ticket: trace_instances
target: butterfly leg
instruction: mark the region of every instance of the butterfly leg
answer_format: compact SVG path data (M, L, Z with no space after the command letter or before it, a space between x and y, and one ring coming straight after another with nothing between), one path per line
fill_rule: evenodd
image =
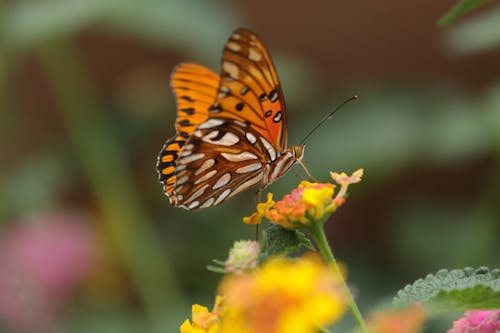
M297 161L303 169L307 175L310 179L311 180L318 183L321 181L319 181L314 177L312 175L307 168L305 164L301 159L297 160Z
M255 192L255 196L256 206L260 203L262 202L262 195L263 189L264 187L262 181L259 186L259 190ZM259 239L259 224L256 224L256 231L255 238L257 242Z
M302 179L302 180L306 181L307 179L302 175L294 168L292 168L292 170L298 178Z

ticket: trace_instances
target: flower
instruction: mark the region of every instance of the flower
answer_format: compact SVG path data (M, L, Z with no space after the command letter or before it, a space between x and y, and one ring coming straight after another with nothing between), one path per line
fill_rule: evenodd
M221 322L222 298L219 294L216 298L212 313L211 311L210 313L207 308L203 306L196 304L192 306L192 323L190 323L189 319L186 319L180 327L180 333L217 333L221 332Z
M360 182L363 175L364 171L363 169L358 169L350 176L343 172L339 174L334 172L330 172L331 177L335 182L341 186L341 188L334 200L338 206L342 205L345 201L344 197L345 197L349 185Z
M250 217L245 217L243 218L243 222L247 224L260 224L262 217L266 216L269 210L275 203L272 199L273 198L273 194L268 192L267 196L267 200L266 202L257 204L257 212L253 213Z
M500 310L470 310L465 312L465 317L461 318L457 320L453 323L453 328L447 331L449 333L495 333L500 331L500 321L499 317L500 313Z
M334 198L333 196L336 185L329 183L313 183L306 181L302 181L297 188L293 190L290 194L285 195L282 200L275 203L272 199L273 197L272 193L268 193L267 201L263 203L259 203L255 213L248 217L244 217L243 221L248 224L259 224L263 217L267 217L270 221L278 224L285 228L292 229L307 226L318 221L324 222L330 213L334 211L345 202L345 198L349 184L360 182L363 174L363 169L359 169L349 176L345 173L337 173L331 172L331 177L336 183L340 185L340 190Z
M229 253L229 257L225 262L225 271L228 272L241 273L245 270L253 269L257 267L259 251L260 247L258 241L239 241L235 242Z
M407 333L417 333L422 332L425 319L425 311L422 305L416 304L411 305L411 306L401 309L394 310L394 309L375 312L369 315L367 319L367 324L371 333L398 333L402 332Z
M224 317L222 321L223 332L254 333L293 333L297 332L306 333L316 332L320 328L330 324L339 319L343 314L347 305L346 296L341 286L341 278L322 262L319 257L312 255L293 260L280 257L271 259L265 263L257 270L238 275L228 275L222 282L219 289L224 298Z
M297 188L290 193L286 195L271 208L266 215L269 220L282 226L291 229L310 225L314 221L322 220L326 215L334 210L332 198L334 191L335 185L328 183L311 183L306 181L302 181Z
M0 320L7 331L16 332L43 332L52 331L61 319L61 311L73 293L96 262L95 237L82 216L71 212L55 212L33 217L28 217L17 221L2 232L0 239Z

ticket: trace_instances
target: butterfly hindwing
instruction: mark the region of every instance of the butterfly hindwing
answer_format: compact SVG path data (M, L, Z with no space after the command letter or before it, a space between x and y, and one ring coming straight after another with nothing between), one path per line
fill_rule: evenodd
M177 134L166 142L158 157L157 168L160 180L164 185L164 189L167 195L171 196L173 191L176 180L175 174L176 162L181 152L183 146L199 124L208 119L208 108L214 100L219 84L219 76L211 70L203 66L192 63L180 63L173 71L171 75L170 85L176 97L177 115L175 126Z

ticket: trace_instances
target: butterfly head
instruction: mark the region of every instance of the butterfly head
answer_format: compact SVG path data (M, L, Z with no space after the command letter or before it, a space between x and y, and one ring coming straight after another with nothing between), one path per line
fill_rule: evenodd
M303 145L296 145L291 148L293 152L296 161L297 160L302 160L304 155L304 150L305 146Z

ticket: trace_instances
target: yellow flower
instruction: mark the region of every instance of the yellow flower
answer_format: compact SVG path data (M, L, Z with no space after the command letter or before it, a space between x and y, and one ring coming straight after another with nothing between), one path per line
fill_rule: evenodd
M422 305L415 304L406 308L396 310L392 309L388 310L375 312L369 315L367 319L367 324L371 333L398 333L402 332L409 333L419 333L423 331L423 327L425 320L425 310Z
M319 328L332 324L342 316L346 308L346 298L341 285L340 278L316 256L311 255L294 260L281 258L273 258L255 271L239 275L229 275L221 282L220 291L224 298L225 309L222 324L223 332L234 333L310 333L317 332Z
M192 322L191 324L187 318L180 327L180 333L221 333L221 311L222 297L217 295L215 302L214 307L212 312L209 312L208 308L200 305L196 304L192 306Z
M273 198L273 194L269 192L267 195L267 200L266 202L257 204L257 212L253 213L250 217L245 217L243 218L243 222L247 224L260 224L262 217L266 216L266 215L269 210L275 203L272 199Z

